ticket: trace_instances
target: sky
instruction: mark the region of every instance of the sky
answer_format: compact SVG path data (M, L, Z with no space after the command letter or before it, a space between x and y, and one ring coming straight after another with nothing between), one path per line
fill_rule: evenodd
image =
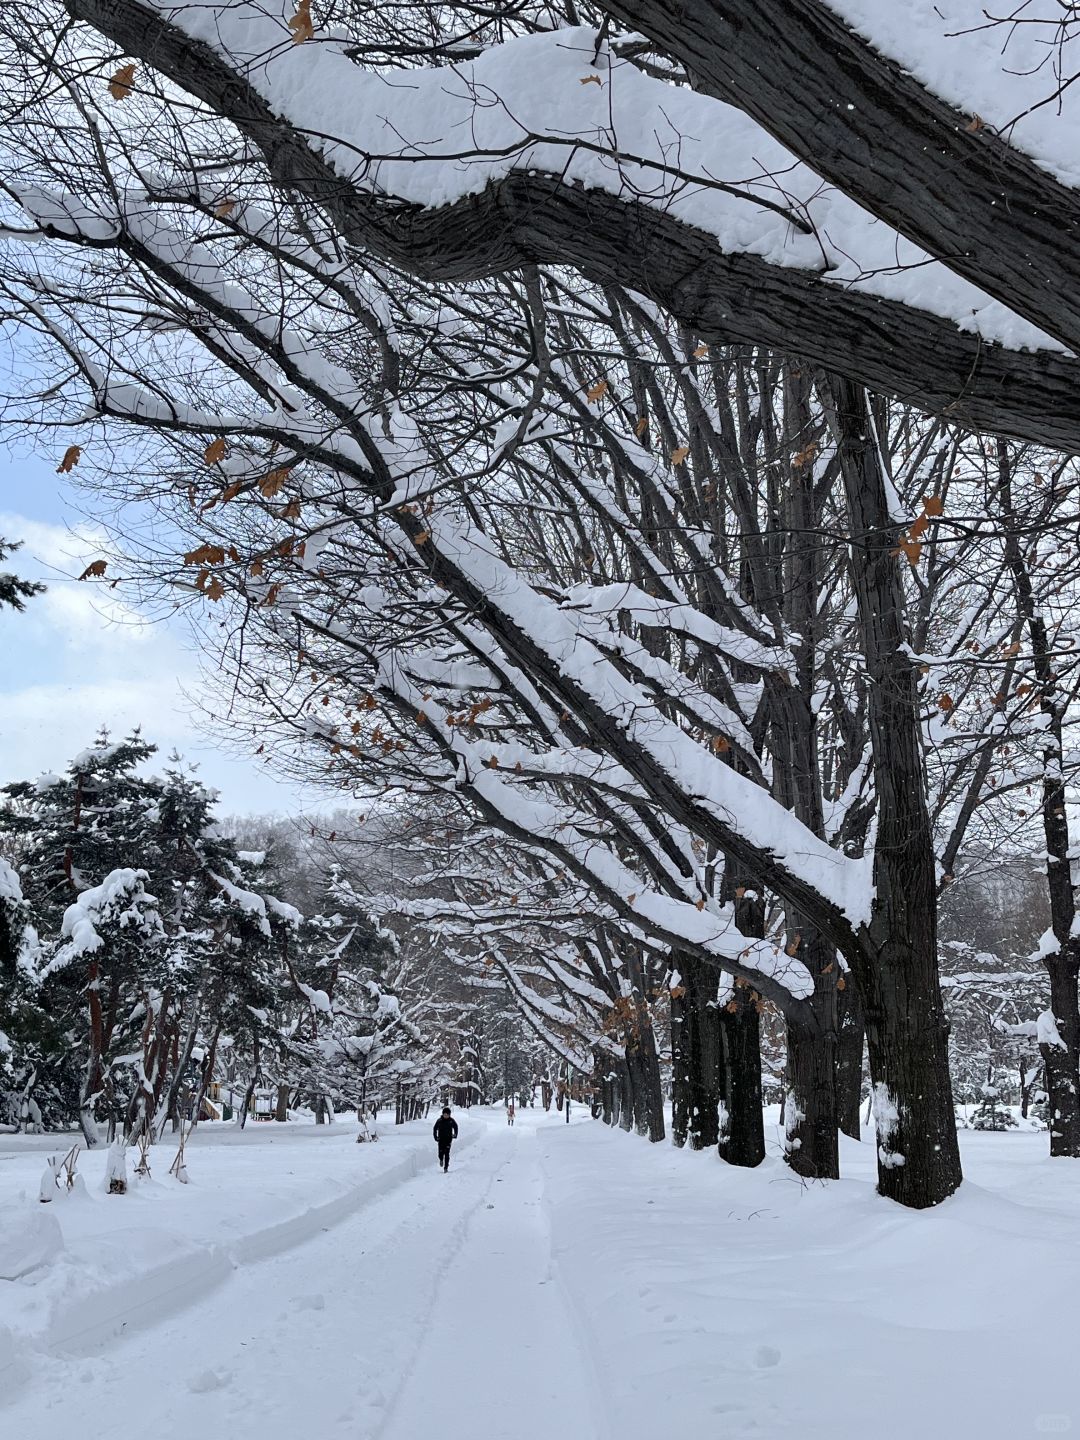
M266 765L225 754L199 727L195 707L185 694L198 694L200 661L181 622L148 621L113 592L74 579L99 552L93 528L81 512L84 501L46 460L28 455L0 455L0 538L24 541L24 548L3 568L46 583L48 591L29 602L22 614L0 607L0 784L62 770L73 755L92 743L102 725L118 736L140 724L145 737L160 746L163 760L174 747L198 767L202 780L220 793L220 814L294 813L317 807L317 798L275 779Z

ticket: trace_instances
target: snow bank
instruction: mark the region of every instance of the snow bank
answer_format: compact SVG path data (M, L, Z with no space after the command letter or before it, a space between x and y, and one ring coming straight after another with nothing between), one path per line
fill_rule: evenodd
M182 1187L167 1174L173 1151L167 1139L151 1152L152 1179L132 1181L127 1197L107 1196L103 1182L106 1150L79 1156L85 1186L43 1208L38 1200L38 1181L48 1150L65 1148L57 1137L3 1137L0 1152L0 1376L28 1350L83 1353L182 1308L229 1278L235 1269L298 1246L432 1165L430 1124L420 1121L380 1132L380 1144L357 1146L354 1125L276 1127L268 1136L261 1125L242 1132L224 1126L198 1131L186 1150L191 1184ZM467 1129L457 1144L470 1145L477 1135Z

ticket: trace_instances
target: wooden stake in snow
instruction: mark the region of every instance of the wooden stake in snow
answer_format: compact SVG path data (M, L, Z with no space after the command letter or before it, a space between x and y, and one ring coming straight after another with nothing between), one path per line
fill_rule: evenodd
M115 1142L109 1147L106 1172L107 1188L109 1194L123 1195L127 1193L128 1184L126 1168L126 1145L123 1139Z
M144 1130L138 1139L139 1161L134 1174L146 1179L151 1178L151 1171L149 1159L149 1150L151 1142L151 1133Z
M184 1156L187 1136L190 1132L190 1127L186 1130L181 1122L178 1152L170 1168L170 1172L180 1183L187 1184L189 1179Z
M81 1147L77 1142L64 1157L61 1163L66 1190L70 1192L75 1188L77 1160ZM55 1183L59 1184L59 1175Z

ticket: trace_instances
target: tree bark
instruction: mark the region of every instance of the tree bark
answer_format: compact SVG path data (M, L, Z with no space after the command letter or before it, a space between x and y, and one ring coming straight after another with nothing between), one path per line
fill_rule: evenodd
M909 648L897 544L901 530L889 510L887 489L864 391L844 379L830 381L835 409L834 423L851 524L851 564L866 671L877 812L874 870L875 893L870 921L847 956L864 1002L878 1144L878 1187L881 1194L917 1209L936 1204L955 1191L962 1179L948 1059L947 1022L940 992L936 944L936 881L933 836L926 800L917 679Z
M717 971L690 956L677 956L680 995L672 992L672 1037L673 1059L672 1094L672 1130L674 1143L680 1147L688 1143L693 1150L711 1148L719 1144L719 1111L721 1096L722 1043L717 1002Z
M1076 905L1065 777L1062 768L1065 700L1056 681L1051 641L1045 619L1038 609L1030 573L1019 538L1022 524L1014 509L1010 453L1005 442L998 441L998 485L1005 530L1005 552L1013 577L1019 612L1029 636L1041 715L1044 719L1041 806L1046 852L1046 873L1055 949L1043 958L1050 982L1050 1012L1054 1021L1053 1031L1046 1025L1039 1046L1045 1068L1050 1134L1050 1152L1052 1157L1080 1157L1080 936L1075 934Z
M750 1168L760 1165L765 1156L760 1054L760 1020L756 997L748 987L738 987L732 1000L720 1009L719 1016L723 1066L723 1093L720 1110L718 1151L721 1158L731 1165Z
M743 110L827 180L991 296L1075 350L1080 342L1080 199L1075 191L1041 169L992 125L971 125L971 117L930 93L903 65L878 52L820 0L599 0L602 9L641 32L686 65L699 89Z
M838 995L839 1026L836 1053L837 1119L840 1131L857 1141L861 1137L860 1116L862 1093L863 1056L865 1045L865 1027L857 988L850 976L842 976L843 986Z
M647 295L704 337L758 343L791 353L971 429L1004 433L1070 450L1080 450L1080 363L1050 352L1006 351L922 310L834 285L815 272L772 265L748 254L725 254L713 238L677 222L657 207L574 186L544 175L514 173L464 200L428 209L363 192L341 177L302 133L277 116L238 68L137 0L66 0L68 11L212 107L261 150L276 181L323 207L342 238L428 279L476 279L537 263L571 264L596 283L615 283ZM1050 272L1034 266L1025 282L1026 250L1003 244L1001 264L994 262L994 247L981 245L979 273L988 290L1001 269L1000 298L1013 309L1027 299L1032 313L1039 290L1057 292L1062 238L1074 225L1033 168L1025 193L1048 201L1041 208L1058 262ZM793 133L818 169L813 136L822 100L802 59L796 82L779 89L787 97L805 95ZM881 169L875 154L864 150L850 183L881 170L882 185L895 195L906 188L896 182L934 158L905 138L896 168ZM785 32L786 16L768 26L768 44L753 43L743 68L748 94L773 69L773 49ZM1016 208L997 199L1003 186L988 184L973 213L990 217L980 239L1001 234ZM686 12L720 14L719 6L665 6L675 24L662 30L666 46L699 43ZM958 202L944 253L956 267L968 251L969 209ZM980 131L970 148L981 153L980 173L1019 152L989 147L990 136ZM931 167L935 202L942 206L969 157L965 151L948 170L944 183ZM627 16L639 9L660 31L658 0L634 0L607 7ZM902 219L911 230L925 185L914 183ZM839 111L831 95L848 92L847 78L837 93L827 89L827 111ZM888 143L889 129L874 129L875 145ZM1017 241L1040 238L1033 223ZM934 155L941 150L942 134L934 127ZM1063 303L1048 318L1065 323ZM857 60L873 53L860 41ZM801 0L799 10L825 10ZM701 56L687 60L696 73ZM1080 342L1077 326L1067 344ZM754 14L748 0L738 10ZM903 119L890 111L890 126Z

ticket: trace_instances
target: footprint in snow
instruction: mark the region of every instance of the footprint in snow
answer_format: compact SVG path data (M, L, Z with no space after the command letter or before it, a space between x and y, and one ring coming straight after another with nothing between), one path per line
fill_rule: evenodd
M230 1372L209 1369L192 1377L188 1382L188 1390L195 1394L208 1393L223 1388L228 1384L231 1378Z

